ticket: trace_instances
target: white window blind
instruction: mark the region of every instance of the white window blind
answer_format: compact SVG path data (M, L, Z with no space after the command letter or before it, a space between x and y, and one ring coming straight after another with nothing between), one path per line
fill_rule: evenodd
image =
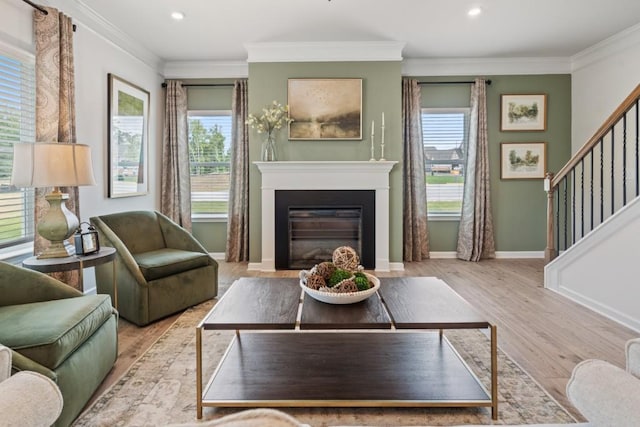
M13 143L28 142L35 142L35 74L33 61L17 59L4 53L0 47L0 248L6 247L31 240L33 236L33 189L23 189L12 186L10 182L11 178L13 155Z
M464 170L466 145L468 132L469 108L453 108L449 109L423 109L421 115L425 164L427 196L427 209L429 217L438 216L448 217L460 215L461 211L464 182Z
M191 171L191 202L193 218L223 218L227 217L230 180L230 166L232 122L231 111L225 110L221 111L207 110L205 111L188 111L188 119L189 151Z

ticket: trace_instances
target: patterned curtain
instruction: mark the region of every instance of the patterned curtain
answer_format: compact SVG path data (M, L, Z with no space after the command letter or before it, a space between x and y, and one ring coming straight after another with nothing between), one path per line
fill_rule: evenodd
M249 257L248 247L249 235L248 231L249 175L249 150L248 127L246 123L248 112L248 83L246 79L235 81L232 104L232 139L230 175L230 187L228 215L226 255L226 261L233 262L248 261Z
M423 139L421 121L421 91L416 79L402 79L402 113L403 135L403 192L404 196L403 209L403 261L419 261L429 258L429 239L427 221L427 211Z
M74 63L73 48L73 31L71 18L61 13L56 8L44 7L50 13L46 15L37 10L34 11L33 19L35 30L36 52L36 140L40 142L55 142L76 143ZM35 194L35 223L36 227L50 207L44 197L51 189L47 188L37 188ZM70 195L65 206L80 219L78 187L62 187L61 191ZM50 274L64 282L82 291L77 271ZM34 253L39 254L49 245L48 241L37 234L34 239Z
M161 182L161 202L160 211L187 230L191 232L191 192L190 169L188 139L187 108L187 92L180 81L168 80L166 88L165 115L163 138Z
M484 258L495 258L495 249L493 225L490 196L490 180L488 146L486 95L486 82L482 79L476 79L471 88L471 105L469 138L466 157L464 190L462 212L459 228L457 248L457 255L459 259L476 262Z

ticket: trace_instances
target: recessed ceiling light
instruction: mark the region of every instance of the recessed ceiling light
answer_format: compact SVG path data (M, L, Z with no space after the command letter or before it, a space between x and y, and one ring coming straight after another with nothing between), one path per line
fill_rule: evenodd
M175 20L180 20L184 19L185 15L181 12L173 12L172 14L171 12L171 17Z
M468 12L468 15L474 17L472 16L477 16L481 14L482 13L482 9L479 7L473 7L475 8L471 8Z

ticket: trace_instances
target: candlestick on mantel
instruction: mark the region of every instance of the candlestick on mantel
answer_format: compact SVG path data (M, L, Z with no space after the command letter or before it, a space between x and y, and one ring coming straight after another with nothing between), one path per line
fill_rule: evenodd
M382 161L386 160L384 157L384 136L385 132L384 117L384 111L382 114L382 125L381 130L382 128L381 143L381 156L380 161Z
M370 161L375 161L374 152L374 121L372 121L371 134L371 156Z

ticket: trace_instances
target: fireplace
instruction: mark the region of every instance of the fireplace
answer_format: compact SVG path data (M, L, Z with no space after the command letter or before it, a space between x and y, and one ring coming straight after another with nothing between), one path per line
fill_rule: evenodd
M360 256L362 265L366 268L375 268L375 190L277 190L275 194L275 268L280 269L300 269L309 268L320 262L331 260L334 248L341 246L352 246Z
M390 236L389 173L397 161L277 161L275 162L254 162L261 174L260 222L259 227L261 246L260 262L250 262L248 266L249 270L275 271L275 223L275 195L277 191L290 190L314 191L319 190L369 190L375 192L375 231L372 235L375 241L371 246L374 251L374 267L376 271L403 270L403 263L389 263ZM363 244L363 249L370 246Z

